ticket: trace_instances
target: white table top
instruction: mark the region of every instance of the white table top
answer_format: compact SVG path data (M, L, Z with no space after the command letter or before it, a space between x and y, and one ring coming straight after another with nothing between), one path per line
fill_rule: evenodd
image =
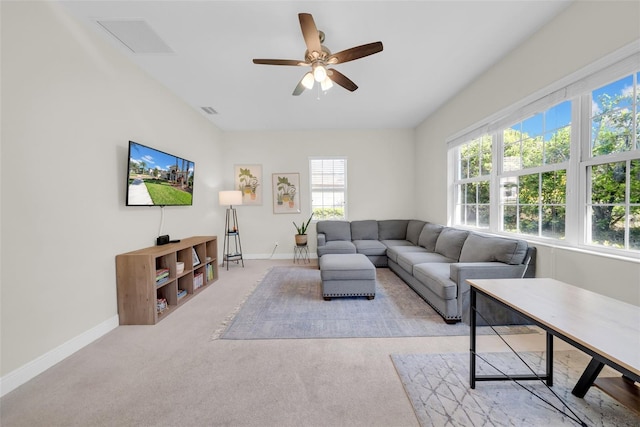
M616 363L640 376L640 307L549 278L533 278L531 279L483 279L467 280L471 286L520 311L540 323Z

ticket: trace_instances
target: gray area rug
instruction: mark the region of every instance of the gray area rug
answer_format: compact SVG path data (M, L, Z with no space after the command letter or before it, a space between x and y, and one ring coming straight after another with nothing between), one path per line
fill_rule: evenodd
M469 335L469 326L461 323L449 325L425 302L388 268L377 268L377 286L375 299L369 300L363 297L334 298L330 302L322 299L320 271L314 267L273 267L230 321L226 330L215 331L213 338L245 340L252 339L395 337L460 336ZM502 327L501 333L524 333L539 332L535 328L526 326ZM493 333L486 329L478 333Z
M569 417L577 418L589 426L640 426L640 419L628 409L595 387L591 387L583 400L573 396L571 390L590 359L583 353L572 350L554 352L554 380L553 391L564 400L577 417L566 409L558 399L541 383L534 381L522 381L522 385L532 390L569 415L565 416L519 386L511 382L477 382L475 391L469 388L469 353L391 355L392 359L421 425L426 426L561 426L582 425ZM530 374L525 365L512 353L484 353L483 357L503 372L511 374ZM544 352L526 352L521 354L530 366L534 366L536 373L544 372ZM489 374L501 374L485 362L477 361L478 373Z

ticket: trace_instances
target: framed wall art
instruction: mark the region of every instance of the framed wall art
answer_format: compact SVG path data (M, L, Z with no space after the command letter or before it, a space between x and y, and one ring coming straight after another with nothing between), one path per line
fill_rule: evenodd
M272 173L272 185L273 209L275 214L290 213L300 213L300 180L299 173Z
M243 193L242 205L262 205L262 186L263 182L262 171L262 165L235 165L234 168L235 188Z

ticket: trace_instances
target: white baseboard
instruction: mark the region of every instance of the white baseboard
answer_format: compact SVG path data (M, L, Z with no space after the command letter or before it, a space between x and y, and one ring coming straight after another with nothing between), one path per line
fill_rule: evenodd
M40 374L82 348L119 326L119 317L116 315L109 319L64 343L52 350L33 360L0 378L0 396L3 396Z

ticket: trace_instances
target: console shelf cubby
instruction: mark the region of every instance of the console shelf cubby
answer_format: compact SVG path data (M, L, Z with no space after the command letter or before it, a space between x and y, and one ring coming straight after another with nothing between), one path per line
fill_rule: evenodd
M218 279L217 250L217 236L196 236L180 240L180 242L146 248L122 254L116 256L116 272L119 321L121 325L151 325L155 324ZM184 269L179 273L178 263L183 263Z

